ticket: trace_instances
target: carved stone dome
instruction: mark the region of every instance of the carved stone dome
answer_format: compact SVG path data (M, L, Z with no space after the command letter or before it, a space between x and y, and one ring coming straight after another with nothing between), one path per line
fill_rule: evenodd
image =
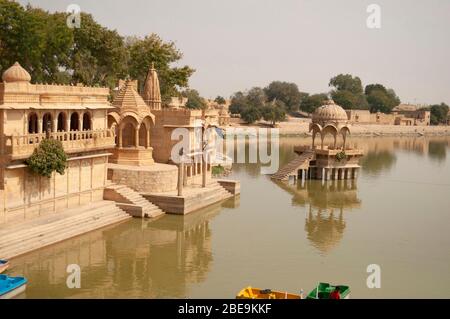
M333 100L328 100L325 104L317 108L314 112L312 116L313 122L328 122L326 121L341 122L348 120L347 114L343 108L339 105L335 104Z
M31 81L31 77L29 73L17 62L15 62L14 65L9 68L5 71L4 72L2 76L2 80L5 82L29 82Z

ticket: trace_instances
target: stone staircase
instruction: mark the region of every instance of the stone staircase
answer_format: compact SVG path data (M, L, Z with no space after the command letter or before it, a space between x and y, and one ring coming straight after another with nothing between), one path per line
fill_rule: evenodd
M139 217L144 218L144 217L153 218L161 215L165 213L165 212L142 196L131 188L127 186L119 184L113 184L106 187L104 193L104 199L109 200L115 201L117 205L131 215L135 217Z
M281 168L274 174L270 177L273 179L281 180L285 180L289 178L289 176L295 175L296 177L297 173L297 170L301 168L302 167L306 170L309 166L309 161L313 159L315 155L313 151L306 151L292 160L286 165Z
M46 246L110 225L129 219L131 217L121 209L113 202L104 200L73 208L64 210L66 211L35 218L11 225L7 223L0 226L0 258L8 259L31 251Z

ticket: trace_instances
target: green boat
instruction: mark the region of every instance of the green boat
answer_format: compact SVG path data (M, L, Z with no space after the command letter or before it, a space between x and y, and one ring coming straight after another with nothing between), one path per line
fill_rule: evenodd
M306 299L330 299L330 294L337 288L335 287L339 287L340 298L343 299L349 299L350 297L350 290L349 286L341 285L336 285L338 286L331 285L328 283L320 283L308 294Z

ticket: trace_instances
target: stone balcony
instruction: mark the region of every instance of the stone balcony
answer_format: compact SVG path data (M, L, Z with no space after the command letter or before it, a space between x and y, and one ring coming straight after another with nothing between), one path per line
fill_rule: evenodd
M114 130L108 129L100 129L98 130L75 131L63 132L52 132L49 137L61 141L66 153L75 153L114 148L115 146L115 134ZM38 146L41 141L46 138L46 133L36 133L38 134L17 135L5 136L5 155L9 155L13 161L14 160L28 158Z

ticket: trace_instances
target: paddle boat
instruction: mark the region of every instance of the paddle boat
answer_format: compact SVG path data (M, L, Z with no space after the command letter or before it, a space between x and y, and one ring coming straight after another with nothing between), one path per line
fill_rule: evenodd
M296 294L285 292L276 291L269 289L261 289L250 287L248 287L243 289L237 294L236 298L239 299L305 299L303 295L303 290L300 291L300 294ZM350 290L348 286L340 285L335 286L328 283L319 283L306 297L306 299L330 299L330 293L334 291L339 286L340 299L350 299Z
M302 299L300 294L293 294L292 293L276 291L269 289L261 289L249 287L243 289L237 294L236 298L239 299Z
M26 288L27 279L23 277L13 277L5 275L0 275L0 299L9 299L14 297L24 292Z
M9 261L7 260L1 260L0 258L0 274L4 272L9 266Z
M341 285L337 285L335 286L328 283L323 283L321 282L308 294L306 299L330 299L330 295L338 286L339 288L340 299L350 299L350 290L349 286Z

